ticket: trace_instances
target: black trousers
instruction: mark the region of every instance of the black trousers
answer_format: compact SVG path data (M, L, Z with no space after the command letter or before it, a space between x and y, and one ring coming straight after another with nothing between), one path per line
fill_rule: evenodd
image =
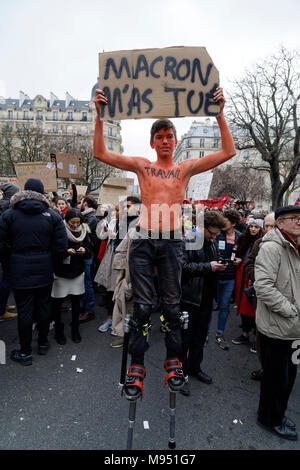
M133 333L130 349L130 353L132 357L132 363L143 363L144 359L144 354L150 345L147 343L148 335L142 330L142 326L149 321L154 302L155 294L154 282L155 272L155 267L157 267L157 272L162 312L169 325L170 331L166 333L165 340L167 354L167 358L176 357L180 357L182 353L182 343L180 323L179 319L180 309L181 283L182 261L182 252L183 248L182 241L177 239L149 239L139 238L133 240L130 249L129 262L134 304L134 318L137 323L138 327Z
M80 301L82 297L82 295L70 295L71 304L72 312L72 326L77 327L78 327L79 323L80 309ZM51 298L51 303L52 317L55 323L55 327L61 324L61 307L65 299L66 298Z
M241 315L242 331L246 333L250 333L252 329L253 329L255 333L256 329L255 317L250 316L242 314Z
M263 371L261 383L260 398L258 412L258 418L261 423L267 426L277 426L281 424L288 404L288 401L294 385L297 373L297 365L292 363L292 355L294 351L292 348L293 341L277 339L271 338L259 333L259 339L261 351L261 358Z
M52 284L46 286L33 289L15 289L14 292L18 314L18 331L20 344L22 352L27 354L32 352L31 344L32 340L32 329L33 319L35 319L37 323L38 335L38 344L42 345L46 343L49 330L49 326L51 319L51 308L50 303Z
M194 306L186 304L181 304L182 311L187 311L189 315L188 331L187 340L187 362L186 367L185 374L192 373L196 373L200 371L203 358L203 351L206 340L208 329L208 325L210 320L211 314L211 308L207 308L201 309L201 307Z

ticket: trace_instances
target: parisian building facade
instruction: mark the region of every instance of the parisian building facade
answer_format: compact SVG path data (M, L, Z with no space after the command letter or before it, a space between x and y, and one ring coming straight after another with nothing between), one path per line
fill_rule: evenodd
M39 94L32 98L20 91L18 99L8 98L0 98L0 128L8 127L11 133L11 136L16 146L21 144L17 136L17 129L34 127L40 130L46 138L47 142L47 150L49 153L78 153L92 149L96 115L96 110L93 101L94 92L98 85L97 83L92 89L90 100L80 100L74 99L67 91L63 100L59 99L54 93L50 92L50 100ZM109 150L121 154L123 153L120 121L108 120L104 122L104 133L106 145ZM123 172L115 168L111 176L123 176ZM43 155L36 155L35 161L37 161Z
M174 153L174 162L178 164L182 161L191 158L201 158L207 155L215 152L219 150L221 146L221 140L220 131L215 119L207 118L203 120L193 121L191 126L187 133L183 135L179 141ZM218 167L221 169L239 168L243 167L248 168L262 166L263 162L258 152L254 149L249 149L245 150L237 150L237 154L228 162L226 162ZM187 189L186 197L195 200L194 194L196 193L197 175L192 177ZM256 201L256 207L266 210L270 209L270 201L264 198L263 193L261 199ZM269 172L260 170L259 175L263 174L266 186L270 186ZM243 138L240 131L236 129L231 129L232 134L234 139L239 139ZM291 194L289 203L294 204L299 194L299 191Z

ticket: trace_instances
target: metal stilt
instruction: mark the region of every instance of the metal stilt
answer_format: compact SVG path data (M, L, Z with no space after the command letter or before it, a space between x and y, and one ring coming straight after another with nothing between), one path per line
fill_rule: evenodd
M176 404L176 392L170 390L169 393L170 393L169 397L170 407L170 433L168 445L170 449L174 449L176 447L175 434L175 424Z

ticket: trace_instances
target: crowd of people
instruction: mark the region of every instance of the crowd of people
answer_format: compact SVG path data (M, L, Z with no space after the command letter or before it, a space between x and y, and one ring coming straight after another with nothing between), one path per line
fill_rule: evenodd
M213 312L218 315L215 336L216 346L225 351L232 346L247 345L250 351L257 354L259 369L251 372L251 379L262 381L257 422L285 439L297 439L295 424L284 415L296 375L296 367L291 361L292 341L300 338L299 314L300 306L299 264L300 206L287 206L267 214L254 210L246 212L232 207L202 210L204 217L198 218L198 207L185 200L182 209L182 242L185 246L182 261L181 296L181 311L189 312L189 320L183 369L185 381L180 391L185 397L190 395L189 374L209 385L214 379L201 368ZM82 341L79 324L96 319L95 290L100 292L100 305L106 309L106 320L96 328L102 333L110 331L113 336L111 347L123 347L125 314L133 314L132 279L134 271L129 269L129 252L133 233L137 232L141 201L136 196L128 196L118 205L99 204L92 195L77 195L76 186L72 181L72 189L61 195L45 193L43 184L39 179L30 178L22 190L10 182L0 185L2 196L0 203L0 257L1 265L0 298L0 322L17 318L20 348L12 351L9 357L14 361L27 366L32 364L32 332L35 324L38 332L38 355L46 355L50 345L48 339L49 329L53 324L56 342L60 345L66 344L68 336L64 323L66 298L71 302L71 339L75 343ZM239 315L241 322L241 334L230 341L226 335L226 323L231 310ZM162 295L162 279L155 277L155 295L152 312L160 311L160 299ZM8 302L10 295L14 298L17 312Z

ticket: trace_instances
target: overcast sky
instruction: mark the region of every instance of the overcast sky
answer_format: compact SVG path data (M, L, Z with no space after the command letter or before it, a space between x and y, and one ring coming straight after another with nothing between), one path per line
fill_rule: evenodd
M282 45L292 49L299 49L300 36L299 32L300 0L225 0L215 0L211 2L200 0L106 0L0 0L0 96L18 98L20 89L32 98L39 93L49 99L51 91L63 100L67 90L75 99L88 100L98 75L98 52L106 51L174 46L205 46L220 73L220 81L226 93L232 79L242 76L243 70L275 51ZM125 155L142 155L154 160L154 154L149 145L149 132L152 120L122 120L122 134ZM188 130L193 118L174 119L179 138Z

